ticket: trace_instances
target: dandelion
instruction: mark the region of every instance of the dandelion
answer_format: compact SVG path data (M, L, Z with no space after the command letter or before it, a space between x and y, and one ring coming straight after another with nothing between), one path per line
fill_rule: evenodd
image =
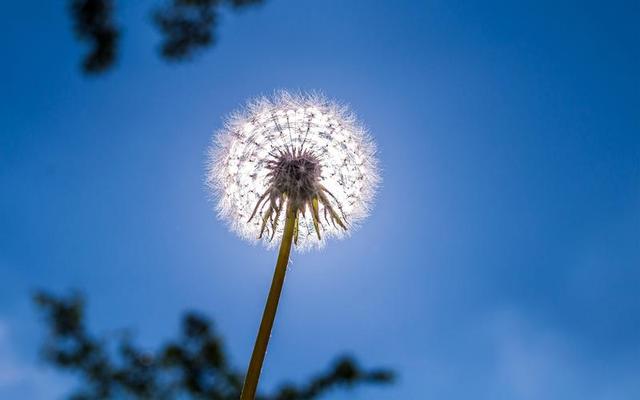
M347 108L316 94L293 94L281 92L270 98L260 98L248 103L247 108L232 115L217 136L210 153L210 162L207 173L207 183L217 197L219 216L240 236L251 241L260 241L269 248L280 242L280 249L272 283L240 399L254 399L261 370L283 283L292 244L300 251L322 247L328 238L341 238L350 233L368 214L379 179L374 145L365 130Z

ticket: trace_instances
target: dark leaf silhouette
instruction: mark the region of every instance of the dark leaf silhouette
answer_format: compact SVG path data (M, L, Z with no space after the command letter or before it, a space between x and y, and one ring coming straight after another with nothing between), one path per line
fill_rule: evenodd
M91 47L89 52L85 57L83 61L83 68L86 73L98 73L104 71L113 65L115 61L119 36L119 31L113 20L114 5L112 0L71 0L71 13L74 25L74 31L78 38L83 41L89 42Z
M41 291L34 298L42 313L48 328L48 334L42 350L45 360L58 368L75 373L82 377L81 388L69 398L75 400L120 399L195 399L234 400L239 397L242 384L242 376L230 366L220 336L216 333L213 323L203 316L192 311L183 316L180 337L167 343L155 351L145 351L133 344L129 335L124 332L111 338L99 338L90 333L85 324L85 304L82 296L76 293L66 297L58 297ZM289 384L283 385L274 394L259 394L256 400L307 400L316 399L337 387L350 388L364 383L385 384L392 382L394 374L387 370L364 370L351 357L340 357L332 367L301 385Z
M155 10L153 18L156 25L164 37L161 47L161 53L167 60L182 60L190 58L199 50L216 42L215 30L219 21L220 8L226 4L236 9L240 9L247 6L259 4L263 0L171 0L164 6Z
M163 58L172 61L189 60L200 50L216 43L216 29L220 20L219 16L223 7L239 10L262 3L265 0L165 0L163 4L152 11L152 21L162 36L160 51ZM86 73L93 74L101 73L113 67L117 57L121 29L115 25L115 0L69 0L75 35L82 41L88 42L90 50L83 60L83 69Z
M179 60L188 58L197 50L215 42L213 29L218 20L218 0L174 0L171 4L155 11L153 16L156 24L165 38L161 46L161 54L169 60Z

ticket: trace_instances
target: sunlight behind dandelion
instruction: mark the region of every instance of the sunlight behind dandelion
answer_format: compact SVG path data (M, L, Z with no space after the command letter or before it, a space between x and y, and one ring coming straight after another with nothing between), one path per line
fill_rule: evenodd
M316 159L319 165L319 186L310 188L309 196L317 199L317 211L312 201L298 205L301 212L298 218L296 248L300 250L323 246L327 237L342 237L361 221L368 213L379 178L374 145L366 131L347 108L332 102L319 95L293 95L283 91L271 99L261 98L249 103L246 110L232 115L217 136L217 142L211 152L208 174L208 183L219 199L218 209L220 216L228 222L232 230L251 242L260 238L269 248L282 237L285 217L277 208L283 206L267 196L274 166L280 156L287 154L294 158L304 155L312 158L299 167L303 174L311 168ZM300 182L294 182L298 187L304 189Z

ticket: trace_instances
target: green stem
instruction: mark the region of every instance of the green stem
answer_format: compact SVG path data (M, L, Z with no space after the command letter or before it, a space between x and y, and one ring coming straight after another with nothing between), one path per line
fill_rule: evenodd
M241 394L240 400L254 400L261 371L273 325L283 285L291 248L294 231L297 210L289 203L287 210L284 231L281 243L271 286L263 314L260 326L247 372Z

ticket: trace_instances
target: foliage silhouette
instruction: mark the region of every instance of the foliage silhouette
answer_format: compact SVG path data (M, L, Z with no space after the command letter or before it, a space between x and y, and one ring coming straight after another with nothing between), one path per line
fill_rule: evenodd
M178 61L191 59L198 51L215 43L215 32L220 20L219 16L222 8L225 7L237 10L263 3L264 0L164 0L164 4L155 8L152 12L152 21L163 37L160 49L161 56L167 60ZM90 74L100 74L113 67L117 57L120 34L120 28L114 23L115 7L115 0L70 0L70 10L75 32L79 39L90 43L90 49L83 61L83 72Z
M243 376L230 367L220 336L216 333L212 322L198 313L188 312L183 316L180 336L153 352L142 350L134 345L127 334L117 335L117 344L113 339L99 338L90 333L85 326L85 303L83 297L77 293L64 297L58 297L46 292L39 292L33 297L43 316L49 330L42 350L44 359L57 368L76 373L82 377L82 387L71 396L70 400L125 399L192 399L235 400L239 398ZM387 384L393 381L394 375L391 371L382 369L363 370L354 359L343 355L328 371L317 375L302 385L284 384L275 393L258 395L257 400L309 400L316 399L337 387L350 388L363 383Z
M83 61L83 68L86 73L100 73L111 67L115 63L117 45L120 36L119 28L115 26L113 19L114 4L112 0L71 0L70 6L70 10L74 25L74 30L76 35L80 40L90 42L91 48L89 52L85 57Z

